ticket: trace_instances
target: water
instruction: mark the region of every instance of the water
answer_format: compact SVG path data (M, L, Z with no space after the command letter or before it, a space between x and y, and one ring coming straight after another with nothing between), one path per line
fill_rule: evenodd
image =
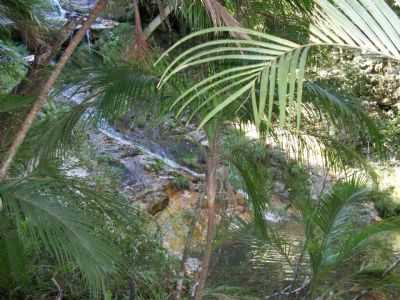
M186 167L181 165L169 158L163 155L158 154L153 152L136 142L126 139L123 135L119 133L112 127L105 124L100 130L103 134L112 139L116 141L120 144L130 146L134 148L138 149L148 156L161 161L167 166L175 170L178 170L190 175L191 176L197 178L202 178L205 176L202 174L200 174Z
M90 52L91 49L91 33L90 29L88 30L87 30L85 34L86 38L86 39L87 44Z
M50 16L52 18L65 19L65 11L62 7L59 1L60 0L49 0L49 2L53 11Z

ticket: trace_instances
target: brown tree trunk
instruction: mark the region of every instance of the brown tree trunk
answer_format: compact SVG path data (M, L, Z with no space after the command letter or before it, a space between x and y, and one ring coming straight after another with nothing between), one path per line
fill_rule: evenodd
M207 230L206 247L205 252L203 258L201 270L197 287L195 295L194 300L201 300L203 295L205 285L208 273L212 251L212 244L214 237L215 233L216 221L216 210L215 205L217 186L216 172L218 164L218 137L216 133L214 133L210 140L208 157L207 160L207 167L206 190L208 209L208 223Z
M137 59L141 59L141 60L145 59L148 53L149 47L149 46L143 32L141 17L139 5L138 0L133 0L133 5L135 16L135 34L134 41L128 52L128 56L131 58Z
M23 122L20 128L17 132L14 139L3 160L0 169L0 182L4 180L10 167L10 166L14 159L20 145L22 144L36 117L48 100L48 96L51 90L66 64L81 41L84 37L86 32L95 21L97 17L105 8L108 3L108 0L99 0L87 20L73 38L63 54L41 90L36 101L35 102Z

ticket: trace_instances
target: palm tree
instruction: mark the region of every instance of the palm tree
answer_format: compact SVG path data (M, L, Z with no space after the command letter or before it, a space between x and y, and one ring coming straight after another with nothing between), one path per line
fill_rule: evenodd
M329 1L322 0L315 3L310 29L311 39L309 43L302 45L264 33L235 27L220 27L207 29L188 35L164 53L160 60L187 41L214 33L225 33L236 34L236 39L225 37L196 45L176 56L166 69L160 81L161 87L178 73L198 66L204 69L204 65L216 64L215 72L186 90L177 98L173 105L180 107L178 114L190 110L192 116L199 112L203 114L199 127L203 127L215 119L226 115L233 111L238 116L251 110L253 114L247 119L252 121L260 131L269 131L285 127L290 133L293 123L295 123L295 135L299 136L302 119L313 123L313 114L303 110L303 91L307 58L311 49L321 47L336 47L353 49L398 60L400 59L400 32L398 31L400 20L385 2L377 2L366 0ZM314 97L313 109L329 111L325 115L336 126L342 127L337 121L340 114L349 114L348 105L338 100L338 98L311 83L305 85L310 92L323 97ZM327 100L318 102L315 98ZM245 35L249 38L238 37ZM340 113L335 116L334 111ZM206 277L202 274L202 280Z
M391 264L385 258L385 241L380 239L383 233L398 232L400 228L400 224L398 218L391 218L375 223L367 222L363 213L369 213L364 204L373 201L383 201L387 195L367 186L365 179L355 176L334 184L329 192L323 194L318 201L311 199L310 194L305 194L301 189L305 188L306 183L301 182L296 186L292 186L289 197L291 206L299 217L298 222L303 231L302 244L299 251L293 247L286 237L267 223L263 217L266 208L271 206L265 196L265 181L260 180L260 168L266 170L269 166L261 167L254 153L254 147L248 145L246 150L237 148L231 156L231 160L245 182L245 187L255 213L253 223L237 223L238 227L232 227L236 237L252 245L262 253L266 246L272 247L288 261L293 270L293 282L288 289L276 292L266 299L275 299L280 297L301 296L305 299L324 299L334 292L333 297L346 294L349 298L353 293L352 284L360 287L359 295L366 295L375 291L380 291L389 295L394 291L399 292L398 277L393 271L398 262ZM378 254L378 259L369 259L368 255L374 252ZM304 265L305 260L309 268L299 265ZM355 264L360 258L363 262ZM254 232L254 225L258 230Z
M100 0L83 26L73 38L42 89L37 99L8 95L1 97L1 112L12 112L33 104L20 129L15 136L2 163L0 181L1 249L0 258L1 264L0 273L6 276L11 274L17 282L24 277L24 255L23 246L26 241L40 248L44 246L46 250L54 256L58 263L78 265L86 280L90 284L92 295L98 295L104 287L104 277L118 268L120 262L114 248L98 237L98 230L105 222L96 223L104 217L116 220L116 216L124 218L127 208L124 203L105 195L99 195L83 183L71 178L67 178L45 160L36 160L50 153L41 148L32 159L32 147L38 146L36 137L43 137L43 130L38 134L43 125L49 126L43 145L60 149L60 139L55 138L54 133L60 134L66 128L42 119L33 126L34 121L47 101L49 93L58 77L87 30L107 4L108 0ZM64 126L71 126L71 114L58 121ZM96 216L88 217L86 209L90 207L96 212ZM19 149L17 163L14 159ZM23 156L23 164L18 163ZM0 7L4 9L10 6L5 5ZM17 4L13 0L10 4ZM77 120L76 115L72 119ZM12 172L8 172L12 166Z
M190 48L175 58L166 70L160 82L165 84L174 74L193 67L223 61L233 64L232 68L225 68L208 77L186 91L178 100L185 105L190 105L193 101L195 94L203 94L212 91L219 95L227 95L226 84L237 81L229 90L230 97L226 97L219 105L211 110L203 120L200 127L206 123L227 107L236 101L243 101L245 97L254 103L253 110L255 123L259 126L263 123L268 125L275 121L275 117L272 113L275 104L280 112L276 118L283 127L295 116L297 127L300 127L303 89L305 78L305 70L308 54L312 49L321 47L330 48L335 47L358 50L369 55L376 55L396 60L400 59L400 38L398 28L399 18L383 0L379 2L355 0L329 2L325 0L315 2L310 31L310 42L303 45L270 35L251 30L232 27L212 28L200 31L187 36L164 53L163 58L179 46L189 40L213 33L228 33L247 34L251 39L218 39Z

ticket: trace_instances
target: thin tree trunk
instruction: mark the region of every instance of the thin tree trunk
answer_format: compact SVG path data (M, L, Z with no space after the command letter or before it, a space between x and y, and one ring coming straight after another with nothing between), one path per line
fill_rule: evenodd
M138 0L133 0L133 5L135 17L135 35L134 40L129 50L128 51L128 55L130 58L139 59L145 59L147 55L149 46L148 45L147 41L143 33L143 31L140 10Z
M192 243L193 235L195 227L199 217L202 204L204 196L204 193L200 193L198 200L194 209L193 215L187 236L185 242L184 248L182 256L181 269L179 274L179 278L177 282L176 292L176 296L175 298L176 300L180 300L182 296L183 284L184 279L185 275L185 263L190 253L190 247Z
M14 159L20 145L22 144L36 117L48 100L48 96L51 90L66 64L81 41L84 37L86 32L95 21L97 17L105 8L108 3L108 0L99 0L87 20L73 38L46 82L40 92L37 99L23 122L5 156L0 169L0 182L4 180L10 167L10 166Z
M215 205L217 185L216 175L216 171L218 164L218 138L217 133L214 133L210 141L209 150L207 161L206 196L207 194L208 212L208 223L207 230L206 247L204 255L198 284L195 295L194 300L201 300L203 295L205 285L208 273L212 251L212 243L214 238L215 232L216 210Z
M143 36L145 37L146 41L151 35L168 17L172 12L174 10L172 5L167 5L163 10L163 15L160 13L157 17L153 19L143 31Z
M157 4L160 14L161 17L164 21L165 19L166 27L170 33L172 30L172 28L167 15L165 9L161 0L156 0Z

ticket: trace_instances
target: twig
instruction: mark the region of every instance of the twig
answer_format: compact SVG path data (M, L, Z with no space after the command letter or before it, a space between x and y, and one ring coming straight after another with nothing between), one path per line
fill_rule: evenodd
M273 299L274 297L281 296L287 296L298 295L302 292L307 289L310 283L310 278L308 277L306 277L302 285L294 290L288 291L289 288L290 290L291 285L290 285L286 287L282 290L275 293L271 295L266 297L265 300Z
M135 300L136 298L135 283L132 278L129 278L128 282L129 290L129 295L128 299L131 300Z
M383 273L381 277L381 279L383 279L390 273L399 265L400 265L400 258L398 258L395 262L388 267ZM351 300L359 300L365 295L369 293L372 289L365 289L358 295Z
M63 300L63 297L64 293L63 289L59 284L54 277L51 279L53 283L54 283L57 288L58 292L58 295L56 296L56 300Z
M384 278L397 267L400 263L400 258L398 259L390 266L386 269L382 275L382 278Z
M359 300L364 296L368 294L372 289L367 289L365 290L364 290L358 295L351 300Z

